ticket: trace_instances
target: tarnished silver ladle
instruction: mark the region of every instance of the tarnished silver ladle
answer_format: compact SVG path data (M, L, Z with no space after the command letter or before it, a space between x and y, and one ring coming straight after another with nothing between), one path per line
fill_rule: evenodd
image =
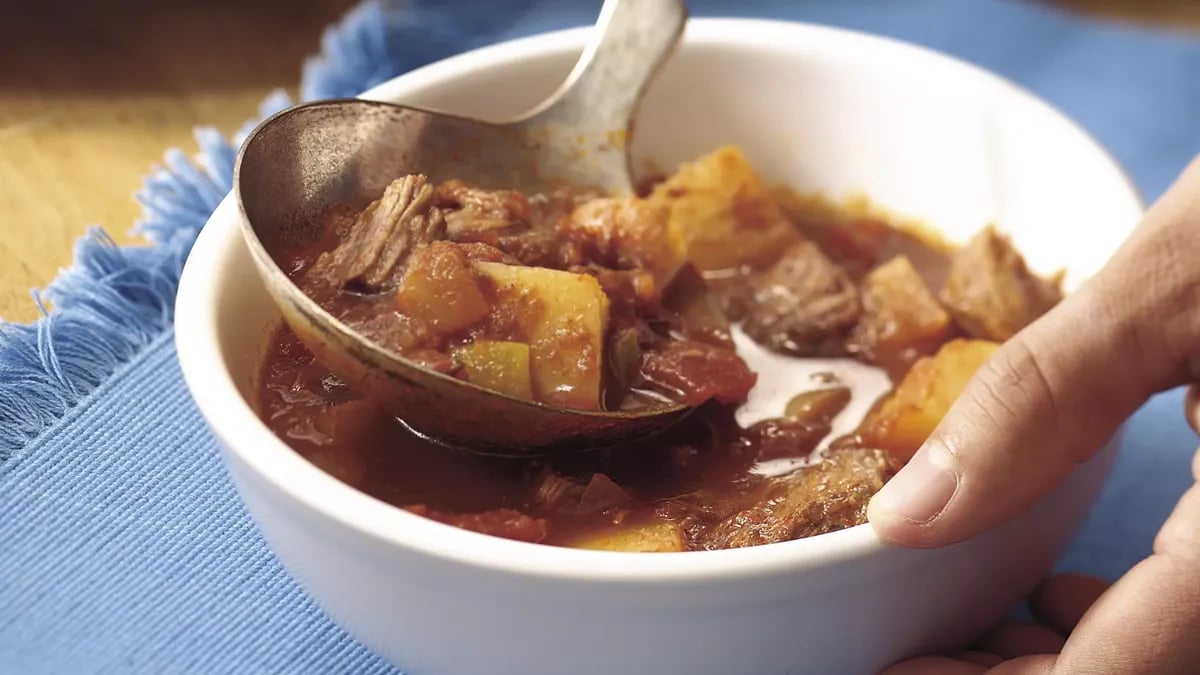
M680 39L687 16L684 0L605 0L590 41L563 86L546 101L513 121L496 124L399 105L353 99L324 101L295 106L266 120L253 131L240 151L235 168L234 188L243 214L243 231L255 264L286 322L324 365L425 436L482 452L511 455L610 446L662 430L689 411L675 405L636 413L570 410L513 398L423 368L378 345L344 324L303 293L277 264L276 254L319 237L323 210L335 203L363 205L378 197L393 179L418 172L435 181L456 177L485 187L512 188L531 193L564 183L625 195L633 190L627 150L632 121L646 87Z

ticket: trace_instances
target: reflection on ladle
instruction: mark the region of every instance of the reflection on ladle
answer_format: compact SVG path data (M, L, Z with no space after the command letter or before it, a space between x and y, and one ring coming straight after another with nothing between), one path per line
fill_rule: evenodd
M635 412L571 410L509 397L419 366L365 338L323 309L289 279L272 254L314 240L320 233L322 212L332 203L357 204L378 197L393 179L418 172L435 181L456 177L485 187L512 188L530 193L563 183L618 195L632 192L627 149L633 117L647 85L679 41L687 15L683 0L605 0L592 39L562 87L545 102L513 122L495 124L398 105L356 100L323 101L294 107L264 121L244 143L235 168L235 190L243 215L243 231L257 268L285 320L325 366L423 434L453 445L493 454L521 454L610 446L662 430L690 412L678 404Z

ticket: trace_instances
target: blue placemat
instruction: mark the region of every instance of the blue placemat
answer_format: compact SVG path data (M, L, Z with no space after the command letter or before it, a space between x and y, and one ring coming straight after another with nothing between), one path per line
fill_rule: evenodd
M0 672L21 674L115 672L391 672L390 668L330 623L287 577L244 512L179 376L171 337L172 301L181 265L199 228L230 184L234 146L211 130L200 130L198 162L172 150L139 195L147 210L140 228L155 244L121 250L96 231L78 245L76 265L45 291L56 310L33 326L0 326ZM1200 40L1092 23L1013 0L692 0L693 14L789 18L863 29L925 44L996 70L1057 104L1096 134L1128 168L1147 198L1155 198L1200 147ZM401 4L363 4L324 36L321 55L304 65L303 98L350 95L418 65L482 44L543 30L590 23L599 3L545 0L480 3L464 0L415 0ZM1188 466L1196 440L1181 419L1181 395L1176 391L1155 398L1134 419L1113 478L1062 567L1115 577L1149 552L1154 532L1191 480ZM263 114L288 103L277 95L264 104Z

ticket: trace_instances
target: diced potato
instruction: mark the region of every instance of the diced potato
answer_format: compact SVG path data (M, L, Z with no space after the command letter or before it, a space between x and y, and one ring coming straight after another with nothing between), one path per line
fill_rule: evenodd
M442 335L453 335L482 320L489 313L490 307L482 293L462 251L456 245L445 242L434 242L428 246L420 248L411 256L395 297L396 308L403 314L426 323L436 332Z
M893 393L871 412L864 421L859 432L867 446L886 450L906 462L926 440L979 367L992 355L999 345L994 342L958 339L945 344L933 357L925 357L917 361Z
M670 209L669 225L684 241L688 258L703 272L735 268L745 265L763 267L772 263L782 251L800 238L799 233L785 216L769 189L737 147L723 147L712 153L682 166L666 181L656 187L649 199L666 203Z
M532 396L537 400L569 408L596 410L601 408L601 395L603 343L609 311L609 300L594 277L546 268L514 266L487 262L471 262L472 267L494 283L499 305L498 309L507 325L497 329L509 334L495 337L529 344Z
M530 345L508 341L477 340L454 350L453 355L461 363L469 382L519 399L528 400L533 399L530 371Z
M647 270L652 276L658 288L662 288L672 279L686 261L681 232L668 226L670 213L665 203L637 198L608 198L588 200L573 211L570 224L599 250L612 257L617 265L623 268L629 266Z
M941 305L907 257L899 256L871 271L863 280L861 290L863 313L851 336L851 343L868 359L892 372L901 372L918 358L933 353L948 336L952 326L951 316Z
M570 547L583 549L628 552L677 552L685 550L683 535L679 527L671 522L656 520L650 523L628 526L617 526L613 528L587 534L574 541L567 543Z

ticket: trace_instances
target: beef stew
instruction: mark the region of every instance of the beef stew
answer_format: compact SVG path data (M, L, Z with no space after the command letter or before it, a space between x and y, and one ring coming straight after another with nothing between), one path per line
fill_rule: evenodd
M405 510L452 526L522 541L590 549L651 552L723 549L788 541L862 524L869 498L913 455L975 371L1001 342L1060 300L1059 280L1036 277L1007 239L988 227L961 249L862 209L844 208L767 185L737 148L723 148L686 165L636 197L613 197L564 189L537 196L406 175L366 208L330 207L321 241L290 253L292 277L319 304L381 344L425 366L510 396L584 409L627 409L676 402L699 406L696 412L660 436L618 448L544 458L497 458L452 451L419 436L357 394L319 363L285 325L276 329L262 363L258 410L271 429L304 457L343 482ZM849 358L883 369L895 384L851 434L831 439L832 422L860 392L833 377L796 384L796 395L777 416L743 428L733 415L757 381L734 347L737 331L761 346L790 358ZM780 476L763 471L764 462L795 459L799 468Z

